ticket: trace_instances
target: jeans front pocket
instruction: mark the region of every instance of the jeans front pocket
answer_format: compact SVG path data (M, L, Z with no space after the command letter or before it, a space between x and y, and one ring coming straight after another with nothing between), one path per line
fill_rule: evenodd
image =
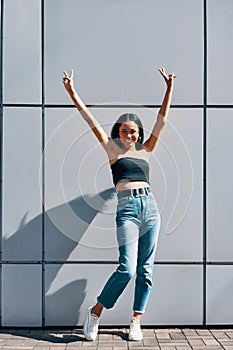
M118 200L117 207L116 220L117 226L120 226L122 222L123 221L130 220L130 219L135 217L136 214L135 199L134 197L129 197L123 197Z
M144 219L147 221L151 221L151 222L155 221L156 222L160 220L160 215L158 205L156 200L153 194L152 193L148 193L150 194L146 197L144 204L145 205L144 210Z

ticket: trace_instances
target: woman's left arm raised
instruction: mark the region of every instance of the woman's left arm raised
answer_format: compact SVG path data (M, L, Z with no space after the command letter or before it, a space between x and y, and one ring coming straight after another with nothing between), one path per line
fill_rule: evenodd
M144 146L148 152L152 152L154 149L158 141L161 132L166 122L168 113L170 107L173 89L174 83L174 79L177 76L173 73L167 74L166 73L163 67L158 69L161 74L163 77L166 83L167 87L163 101L160 109L158 113L156 122L154 126L151 134L149 138L145 141Z

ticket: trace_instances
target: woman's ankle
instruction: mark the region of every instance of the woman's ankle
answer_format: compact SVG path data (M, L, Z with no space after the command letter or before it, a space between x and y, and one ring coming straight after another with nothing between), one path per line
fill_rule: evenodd
M100 317L103 309L103 306L97 302L93 307L91 311L91 313L95 314L97 317Z
M142 313L136 312L134 312L133 317L133 319L135 319L139 322L140 322L142 315Z

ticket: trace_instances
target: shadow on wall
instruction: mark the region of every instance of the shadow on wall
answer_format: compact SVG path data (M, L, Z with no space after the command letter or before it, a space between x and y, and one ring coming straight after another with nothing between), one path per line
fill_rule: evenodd
M85 298L86 294L87 279L81 279L72 282L68 284L54 293L46 296L45 308L46 308L45 316L45 320L47 325L63 325L64 322L67 325L73 326L79 324L80 309Z
M46 274L46 288L45 295L50 289L55 279L63 265L59 261L67 261L69 256L79 243L89 226L97 214L102 211L107 202L114 199L116 193L115 188L111 188L94 195L88 194L78 197L67 203L65 203L51 209L44 213L45 241L45 261L54 262L59 262L56 264L49 264L50 267ZM42 257L42 213L25 224L27 215L25 214L16 232L8 238L3 238L3 261L40 262ZM87 283L87 279L79 279L71 282L60 288L56 288L55 292L50 292L46 297L46 314L51 315L56 315L56 318L62 320L65 315L69 315L69 325L76 325L79 321L79 311L85 298L85 292ZM67 212L67 207L71 208L75 218L75 226L69 227L70 222L66 222ZM59 225L52 219L58 218L63 222L62 229L59 229ZM46 323L52 324L52 320L46 319ZM67 232L63 229L67 226Z

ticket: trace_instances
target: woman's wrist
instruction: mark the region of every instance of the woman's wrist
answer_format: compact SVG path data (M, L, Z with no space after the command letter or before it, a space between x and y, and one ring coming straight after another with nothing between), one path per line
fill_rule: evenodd
M173 89L174 84L172 83L171 85L167 85L167 89L168 91L172 91Z
M69 96L74 96L76 93L75 89L73 88L75 87L71 87L67 89L67 92L71 95Z

